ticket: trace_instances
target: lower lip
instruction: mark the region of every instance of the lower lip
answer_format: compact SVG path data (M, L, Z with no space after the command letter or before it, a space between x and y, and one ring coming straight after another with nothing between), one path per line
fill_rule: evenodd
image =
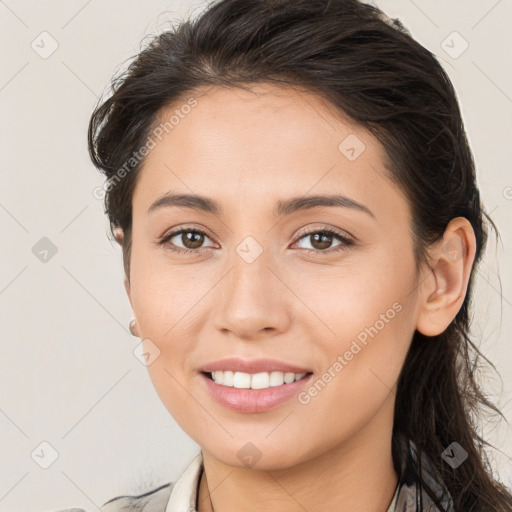
M299 392L312 378L313 374L307 375L298 381L292 383L275 386L264 389L253 389L228 387L217 383L211 379L205 374L201 372L200 376L211 396L218 402L228 408L238 412L249 413L255 413L264 412L274 408L289 400Z

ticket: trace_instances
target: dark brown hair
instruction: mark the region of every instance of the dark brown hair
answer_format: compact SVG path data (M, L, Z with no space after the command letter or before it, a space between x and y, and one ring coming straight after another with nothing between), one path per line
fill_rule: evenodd
M427 263L427 247L441 238L450 219L460 216L467 218L475 231L477 249L466 297L454 320L441 335L427 338L416 330L400 376L397 390L393 435L402 432L430 457L452 496L456 511L512 511L512 497L494 476L484 448L491 445L479 436L475 421L485 411L503 415L486 397L477 381L476 369L482 361L494 367L470 340L469 307L477 266L487 241L486 220L497 231L492 219L483 211L476 182L475 170L453 85L433 54L413 39L399 21L387 18L378 8L354 0L223 0L209 7L197 19L190 19L155 37L114 82L112 95L96 107L89 124L89 151L93 162L109 179L104 203L113 233L118 227L124 231L123 250L126 274L129 280L132 210L131 201L137 174L143 162L135 159L120 181L118 172L144 144L164 108L190 96L203 86L242 87L261 82L297 86L317 93L368 130L384 145L390 177L403 191L411 210L416 264ZM455 440L468 452L468 459L454 470L441 459L442 451ZM392 452L396 464L395 441Z

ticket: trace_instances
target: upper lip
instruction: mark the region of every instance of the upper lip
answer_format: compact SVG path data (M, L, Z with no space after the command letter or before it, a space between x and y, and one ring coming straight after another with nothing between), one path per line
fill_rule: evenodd
M227 358L208 363L199 369L204 372L223 371L228 371L250 373L256 373L278 371L285 373L307 373L312 371L309 369L274 359L261 359L245 360L238 358Z

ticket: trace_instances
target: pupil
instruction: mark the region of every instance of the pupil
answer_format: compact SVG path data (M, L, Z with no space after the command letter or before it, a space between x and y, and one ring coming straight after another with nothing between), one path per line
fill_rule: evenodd
M319 242L321 246L319 248L325 249L329 247L331 240L332 236L328 234L322 233L314 233L313 237L316 244L320 238L320 242ZM321 240L324 239L323 241Z
M189 248L197 248L201 246L203 238L203 235L197 232L190 232L190 231L185 233L186 237L186 244L184 241L184 245ZM187 246L188 242L192 244L192 247ZM199 237L195 240L194 242L194 237Z

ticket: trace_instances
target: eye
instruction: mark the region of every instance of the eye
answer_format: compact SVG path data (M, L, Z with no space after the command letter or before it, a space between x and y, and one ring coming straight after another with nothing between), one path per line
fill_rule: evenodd
M316 254L321 253L329 253L341 251L353 245L354 241L332 229L328 228L317 229L316 230L307 232L299 237L298 241L303 240L311 239L313 247L312 249L304 248L308 251ZM333 249L329 249L333 242L333 239L337 239L341 242Z
M202 247L205 239L209 239L208 235L200 229L188 227L183 227L165 234L158 242L158 245L165 245L167 249L179 253L198 253L209 247ZM312 240L313 249L303 248L310 253L329 253L341 251L355 244L354 241L331 228L315 229L305 233L299 237L298 241L309 238ZM335 239L341 242L333 249L329 249ZM183 248L176 244L182 243ZM175 238L175 242L170 242Z
M159 245L166 245L169 250L180 253L196 253L200 252L201 247L204 242L205 238L209 239L208 235L203 231L196 228L186 228L186 227L171 232L163 236L158 242ZM176 243L182 243L184 247L177 246ZM170 241L174 238L176 238L176 242L172 242Z

